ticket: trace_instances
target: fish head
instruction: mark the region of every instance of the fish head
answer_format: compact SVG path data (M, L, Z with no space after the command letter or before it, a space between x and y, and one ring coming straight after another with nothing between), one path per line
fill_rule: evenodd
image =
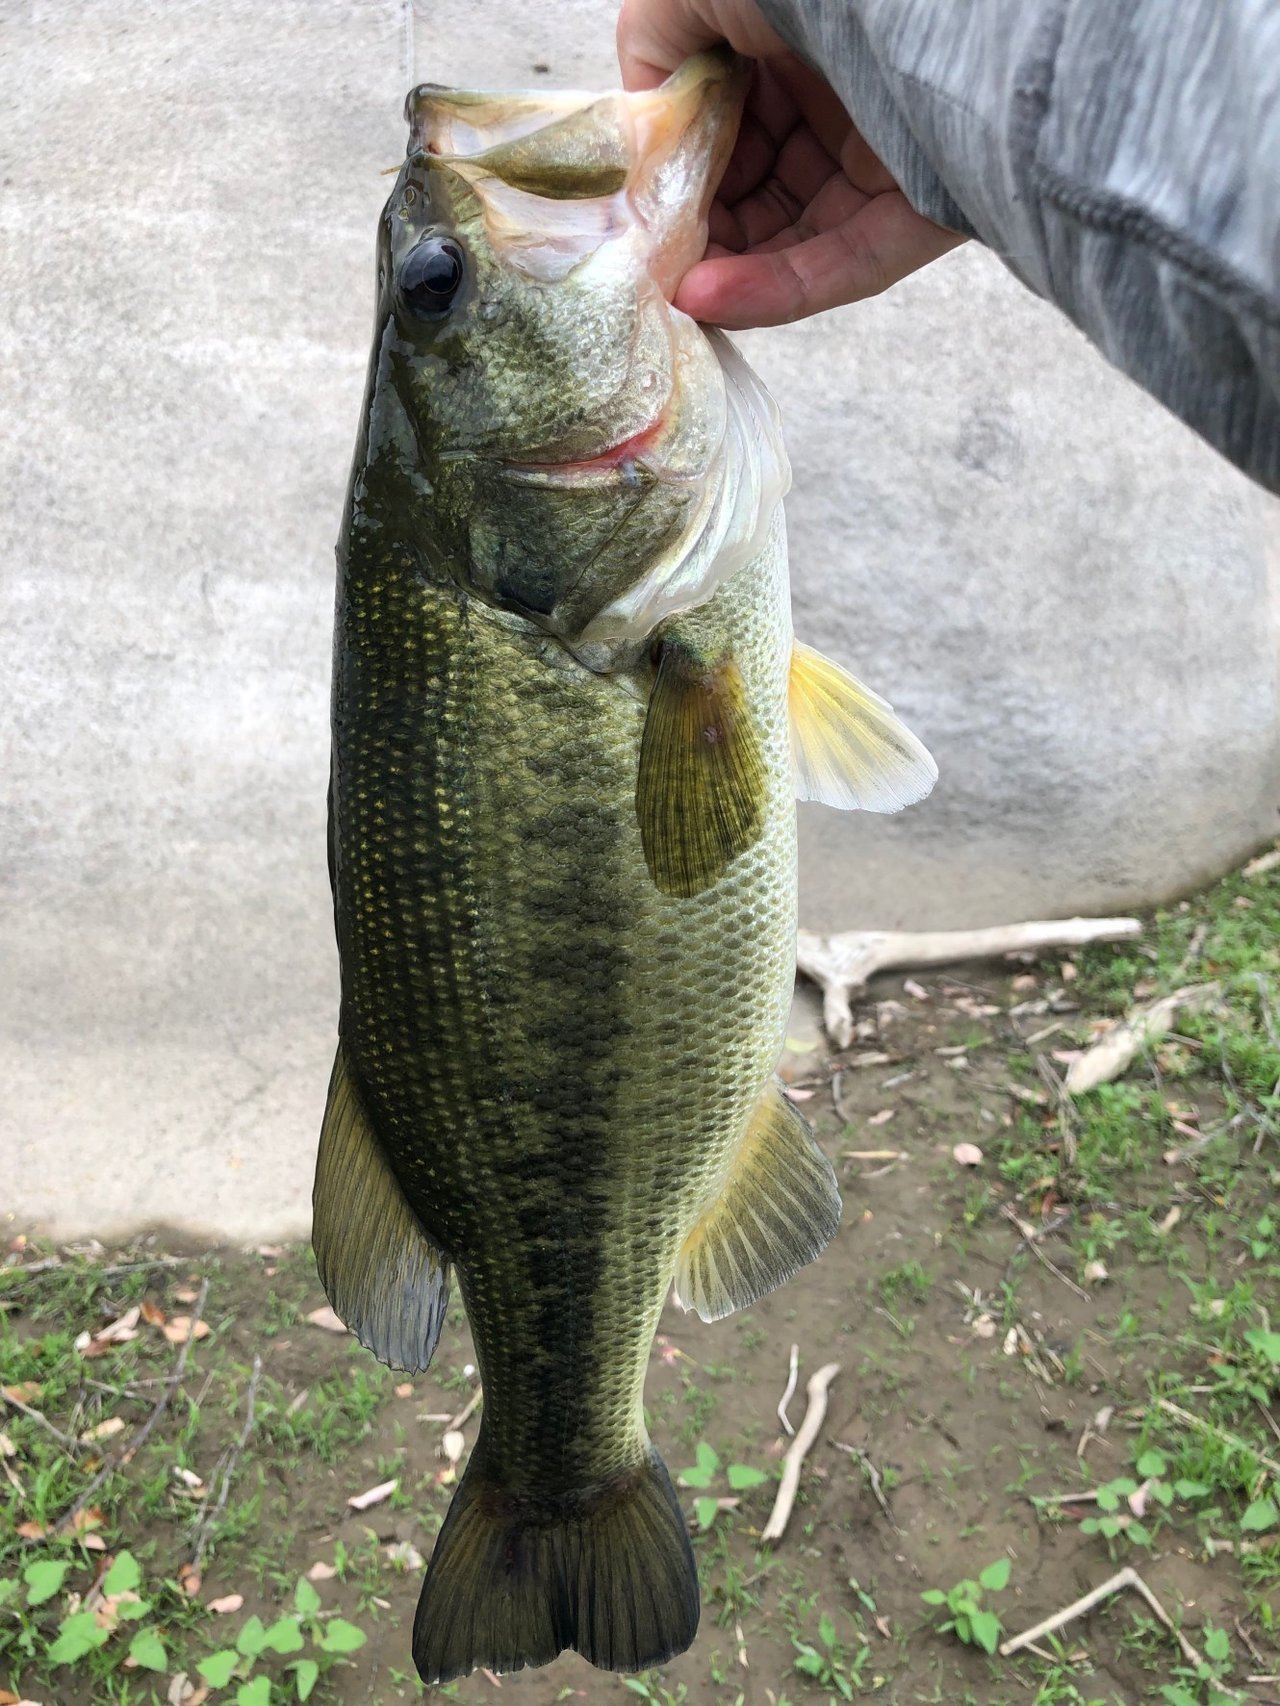
M718 50L693 57L658 89L639 93L504 96L419 86L408 98L409 149L381 222L376 377L402 416L396 455L412 458L437 557L470 591L559 635L592 667L614 667L670 609L707 595L708 565L759 474L732 453L733 401L724 352L670 301L685 270L704 253L709 207L733 141L749 74L743 60Z

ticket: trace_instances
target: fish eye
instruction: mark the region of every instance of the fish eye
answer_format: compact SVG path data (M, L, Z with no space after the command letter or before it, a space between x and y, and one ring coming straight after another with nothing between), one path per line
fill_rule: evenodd
M443 317L451 308L465 277L464 254L459 244L450 238L427 235L409 253L400 269L399 290L405 304L419 318L434 319Z

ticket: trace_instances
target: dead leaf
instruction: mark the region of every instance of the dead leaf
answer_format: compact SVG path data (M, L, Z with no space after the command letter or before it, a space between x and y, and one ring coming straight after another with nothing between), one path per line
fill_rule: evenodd
M306 1316L306 1320L311 1324L326 1331L341 1334L347 1332L346 1324L340 1319L331 1306L326 1305L311 1312Z
M173 1295L175 1300L185 1304L193 1304L197 1299L199 1291L190 1287L179 1287L174 1290Z
M316 1561L306 1573L309 1580L313 1582L332 1580L337 1574L336 1568L327 1562Z
M232 1593L207 1602L207 1609L215 1614L222 1615L232 1614L240 1610L244 1603L244 1595L237 1593Z
M383 1554L389 1564L407 1571L416 1571L422 1568L425 1561L422 1555L410 1541L400 1541L383 1547Z
M1092 1285L1101 1284L1107 1281L1109 1277L1109 1272L1104 1262L1096 1258L1087 1263L1083 1272L1083 1277L1086 1283Z
M1157 1234L1163 1236L1168 1234L1178 1223L1182 1217L1182 1209L1175 1203L1169 1210L1155 1228Z
M896 1109L888 1108L879 1111L868 1118L867 1125L871 1127L878 1127L887 1123L894 1117Z
M45 1535L46 1531L42 1525L31 1520L27 1520L17 1524L16 1533L22 1538L34 1541L42 1539Z
M182 1482L183 1486L191 1492L201 1492L204 1488L204 1482L198 1474L184 1466L174 1465L172 1471L176 1479Z
M1127 1495L1127 1504L1134 1517L1140 1520L1145 1516L1148 1502L1149 1491L1152 1484L1150 1480L1146 1480L1133 1492Z
M0 1457L11 1458L17 1455L17 1448L6 1433L0 1430Z
M394 1387L394 1395L399 1398L403 1399L412 1397L414 1390L411 1382L404 1382Z
M465 1448L465 1438L460 1430L448 1430L442 1435L441 1448L448 1461L452 1464L456 1464L460 1459Z
M383 1502L388 1499L398 1486L398 1478L393 1478L366 1491L348 1498L347 1505L354 1510L363 1511Z
M814 1097L816 1091L806 1088L797 1088L789 1084L784 1086L784 1093L794 1103L804 1102Z
M81 1537L81 1544L86 1550L103 1553L106 1549L106 1543L102 1536L96 1533L89 1533Z
M498 1676L491 1670L481 1666L481 1674L497 1689L502 1689L502 1683Z
M1077 966L1072 961L1063 961L1059 969L1061 977L1064 983L1070 983L1075 981L1078 975Z
M180 1566L177 1577L180 1588L184 1595L188 1597L194 1597L200 1590L202 1583L202 1574L191 1562L186 1562Z
M104 1514L101 1507L93 1506L76 1512L72 1522L72 1530L79 1535L83 1535L101 1527L104 1520Z
M81 1433L81 1442L88 1443L113 1437L124 1430L126 1425L124 1419L120 1417L110 1417Z
M989 1339L995 1336L997 1329L995 1321L990 1315L984 1312L976 1318L972 1324L972 1330L975 1336L985 1339Z
M262 1244L257 1247L258 1256L272 1260L277 1259L285 1252L282 1246L270 1244Z
M201 1684L198 1688L191 1682L186 1673L180 1671L172 1678L166 1697L169 1706L202 1706L208 1698L210 1691L208 1685Z
M956 1143L952 1151L953 1159L962 1166L976 1166L982 1163L983 1157L983 1151L976 1145L969 1142Z
M4 1394L18 1403L32 1405L42 1396L43 1386L38 1382L28 1381L3 1388Z
M141 1313L140 1306L133 1306L117 1319L101 1329L83 1331L75 1338L74 1347L83 1358L90 1359L106 1354L115 1345L129 1341L138 1337L137 1324Z
M914 999L922 1001L930 1000L929 991L917 981L911 978L905 978L903 985L904 991Z
M166 1312L160 1306L148 1299L143 1301L140 1307L142 1320L148 1325L157 1326L164 1326L166 1319Z
M1025 973L1014 977L1011 981L1010 987L1014 992L1022 993L1036 989L1039 985L1036 975Z
M162 1330L166 1340L175 1345L181 1345L194 1338L198 1341L210 1335L211 1327L202 1319L194 1323L189 1315L175 1315L167 1321Z

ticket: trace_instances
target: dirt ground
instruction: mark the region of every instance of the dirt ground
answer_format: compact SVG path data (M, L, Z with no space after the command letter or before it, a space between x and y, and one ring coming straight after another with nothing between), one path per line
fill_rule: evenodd
M752 1310L711 1327L668 1307L646 1386L653 1436L674 1475L718 1455L708 1486L686 1490L704 1592L695 1646L658 1673L624 1681L568 1655L541 1672L450 1684L444 1698L519 1706L641 1697L665 1706L801 1706L869 1694L897 1703L1280 1701L1279 1403L1280 1347L1269 1313L1280 1305L1280 1228L1270 1222L1277 1175L1274 939L1239 878L1199 909L1166 914L1135 949L876 980L852 1049L835 1054L802 1015L783 1069L837 1169L846 1203L840 1235L816 1264ZM71 1437L111 1415L141 1425L176 1354L159 1318L187 1310L202 1278L209 1335L192 1345L180 1392L137 1457L109 1478L96 1505L105 1552L61 1541L79 1592L123 1545L144 1561L170 1661L163 1676L125 1669L106 1647L78 1669L41 1660L47 1622L25 1655L0 1616L0 1682L41 1705L184 1699L171 1677L226 1641L252 1611L269 1620L315 1564L319 1598L365 1632L365 1645L321 1675L313 1700L378 1703L419 1697L408 1641L420 1574L452 1491L443 1433L476 1389L470 1338L455 1308L431 1374L409 1381L380 1369L347 1337L306 1320L323 1302L307 1249L198 1253L159 1233L131 1252L52 1253L18 1240L0 1279L0 1376ZM1208 976L1225 980L1229 1009L1189 1019L1118 1084L1066 1106L1056 1084L1097 1021L1135 999ZM59 1454L28 1414L10 1407L0 1579L58 1543L50 1534L92 1465ZM924 1593L951 1590L1005 1559L1008 1582L981 1595L1007 1640L1132 1564L1183 1635L1180 1641L1135 1590L1122 1591L1013 1659L965 1643ZM840 1365L785 1537L761 1547L786 1439L777 1412L794 1344L800 1369L788 1416L799 1424L808 1376L825 1363ZM85 1362L69 1341L146 1299L138 1335ZM174 1467L206 1486L229 1460L229 1486L214 1517ZM204 1528L205 1554L194 1594L177 1585ZM395 1491L363 1512L347 1498L393 1479ZM735 1496L729 1466L765 1470L766 1479ZM297 1697L279 1666L264 1701ZM235 1615L206 1609L229 1594L244 1596ZM207 1698L238 1699L232 1682ZM474 1441L474 1412L457 1430Z

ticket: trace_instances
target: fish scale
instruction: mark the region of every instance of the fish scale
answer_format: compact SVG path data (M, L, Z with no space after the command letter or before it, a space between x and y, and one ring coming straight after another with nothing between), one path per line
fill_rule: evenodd
M794 811L780 760L769 832L733 879L695 906L658 894L645 872L632 800L644 706L623 684L570 663L547 668L544 637L464 598L452 582L427 583L376 554L367 572L354 551L345 563L338 621L344 708L335 727L335 796L344 1044L394 1170L423 1229L454 1258L477 1345L492 1449L527 1488L595 1482L635 1459L641 1444L640 1393L649 1345L677 1244L760 1095L779 1049L794 928ZM755 566L734 585L739 656L754 683L773 746L785 749L785 676L775 638L780 575ZM414 644L364 649L369 636L411 635ZM724 949L750 936L749 957ZM602 1275L602 1233L613 1249Z

